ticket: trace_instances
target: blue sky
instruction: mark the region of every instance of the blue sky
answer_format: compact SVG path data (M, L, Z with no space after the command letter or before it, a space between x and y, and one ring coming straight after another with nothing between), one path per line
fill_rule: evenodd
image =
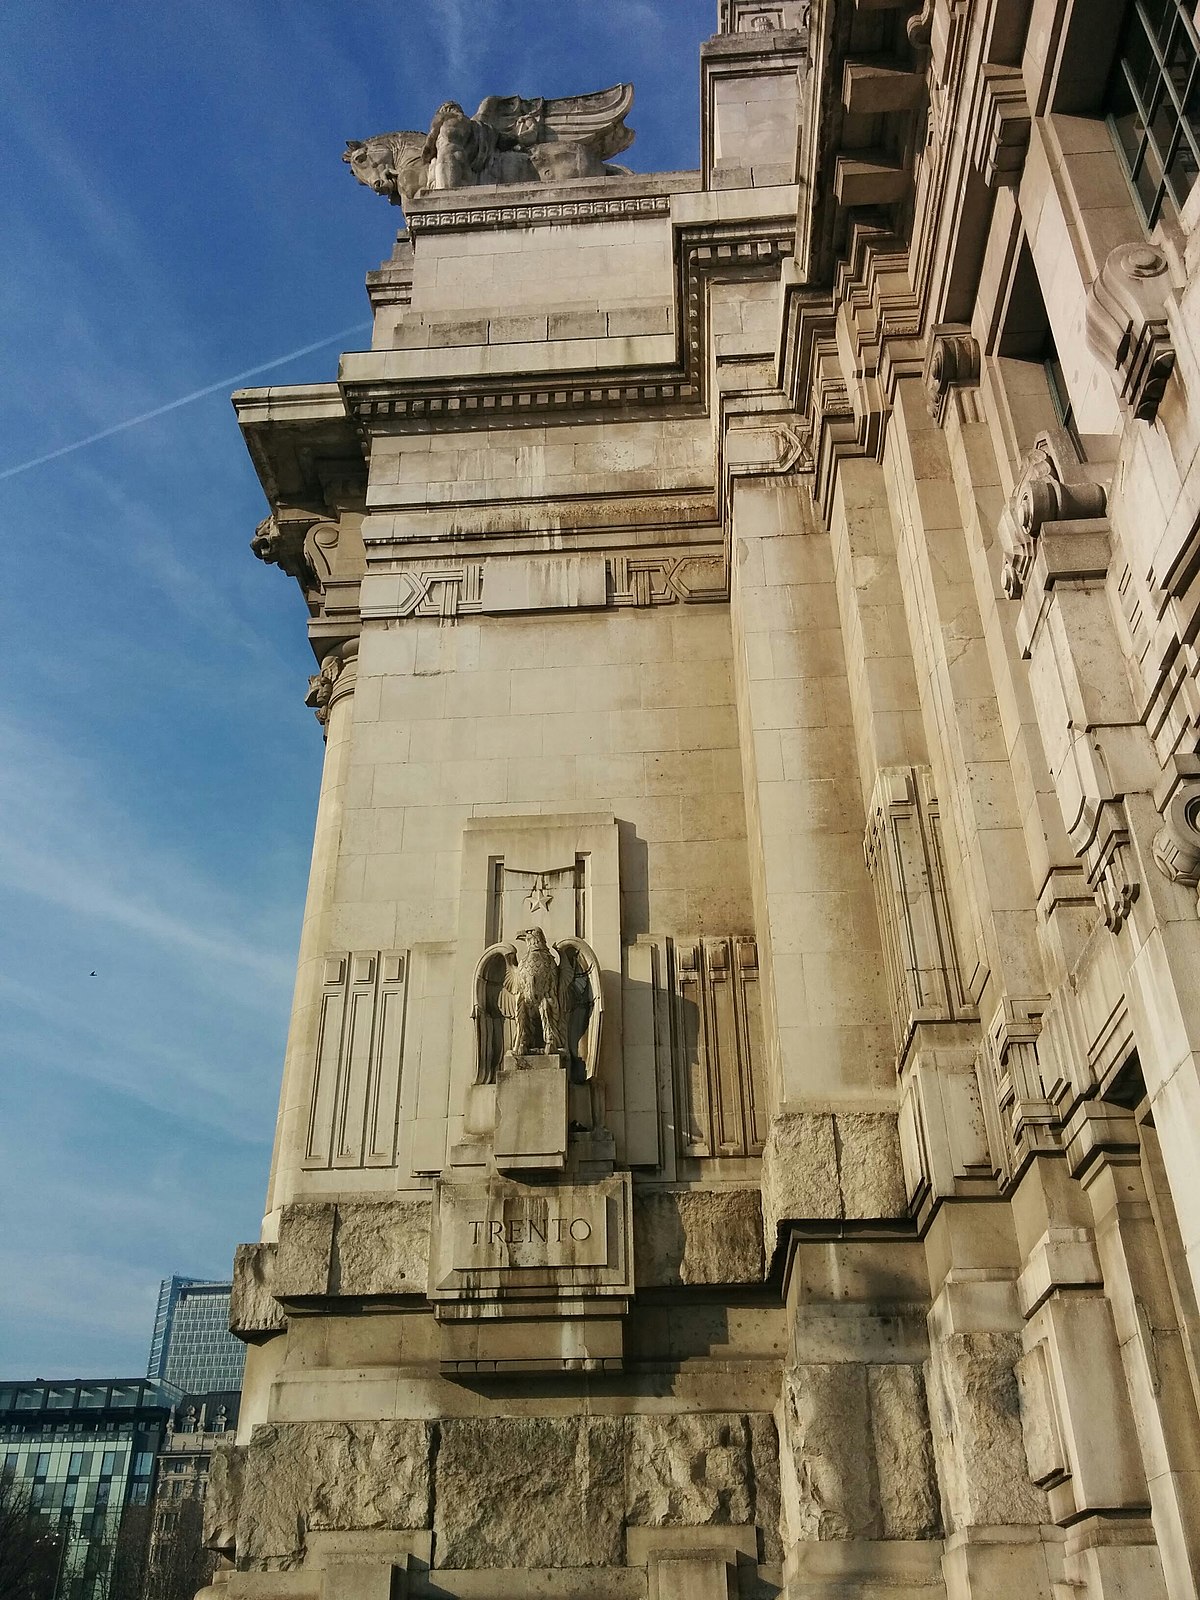
M322 751L318 726L302 702L311 663L296 586L252 558L247 543L265 507L227 401L237 374L367 321L363 276L388 255L400 213L355 183L339 159L346 139L427 122L443 98L474 106L486 93L572 94L632 79L638 140L624 160L640 171L696 165L698 44L715 29L716 0L80 0L54 7L12 0L0 12L0 203L8 261L0 282L0 488L7 685L0 707L0 1377L127 1375L144 1369L159 1278L170 1273L226 1276L236 1242L258 1236ZM253 380L281 384L334 377L338 349L364 346L365 327ZM216 383L219 391L37 466L27 462Z

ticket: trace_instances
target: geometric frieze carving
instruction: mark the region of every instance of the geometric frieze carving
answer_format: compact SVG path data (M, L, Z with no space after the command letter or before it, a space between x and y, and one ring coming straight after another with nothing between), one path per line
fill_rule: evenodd
M757 947L753 938L708 938L674 941L674 996L675 1082L678 1112L679 1154L686 1158L752 1157L761 1155L766 1136L767 1110L762 1074L764 1054Z
M723 601L729 594L724 561L719 555L651 555L612 556L573 555L553 559L517 556L372 575L364 586L362 612L365 617L453 619L462 616L499 615L549 611Z
M919 1023L972 1020L978 1011L964 983L947 893L938 804L929 767L880 768L869 811L865 839L866 860L875 886L898 1050L902 1055Z
M332 953L325 959L309 1119L303 1163L306 1168L357 1168L395 1165L406 1003L407 952Z
M445 102L436 113L428 134L413 129L378 135L366 140L349 140L342 157L358 181L398 205L430 193L484 185L527 184L616 175L624 170L605 164L632 144L635 132L623 125L633 101L633 86L620 84L588 95L556 99L488 96L471 117L455 102Z
M1086 332L1089 345L1109 370L1117 373L1119 398L1136 419L1153 422L1175 363L1175 351L1168 324L1167 309L1173 291L1167 258L1156 246L1142 241L1118 246L1108 256L1088 293Z
M447 619L463 614L475 614L481 610L483 567L481 563L466 563L459 566L421 573L406 571L401 575L411 591L406 599L402 597L395 609L396 616L420 616Z
M615 606L641 607L682 602L699 602L723 600L727 597L727 583L723 558L713 557L617 556L608 560L608 590L610 602Z
M723 464L731 477L758 476L780 476L798 472L812 472L814 465L811 449L811 429L799 418L790 423L752 414L731 418L723 439Z
M999 525L1008 550L1001 583L1008 598L1021 598L1031 571L1044 525L1051 523L1102 523L1107 509L1107 491L1079 465L1067 436L1047 431L1039 435L1024 461L1022 471Z

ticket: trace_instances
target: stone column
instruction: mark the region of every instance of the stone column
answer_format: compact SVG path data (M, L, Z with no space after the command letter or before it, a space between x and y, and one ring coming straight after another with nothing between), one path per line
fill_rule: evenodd
M829 548L801 479L742 478L732 486L731 610L756 926L764 994L773 1120L764 1157L764 1208L769 1248L779 1219L895 1216L905 1209L895 1132L894 1049L874 900L862 853L863 815L854 749L852 716Z
M1114 1593L1165 1594L1172 1600L1193 1600L1200 1591L1200 1423L1187 1346L1150 1203L1138 1127L1132 1115L1115 1106L1092 1102L1080 1106L1068 1125L1068 1158L1090 1201L1109 1314L1114 1330L1112 1355L1102 1364L1092 1341L1072 1347L1087 1349L1087 1409L1079 1414L1101 1438L1068 1438L1075 1475L1083 1480L1074 1497L1079 1503L1089 1475L1114 1486L1132 1483L1142 1506L1096 1506L1096 1521L1109 1510L1144 1511L1140 1536L1129 1529L1120 1547L1110 1547L1100 1526L1094 1539L1081 1527L1074 1535L1080 1561L1100 1571L1113 1570ZM1105 1406L1096 1390L1108 1363L1115 1367L1123 1389L1119 1404ZM1131 1412L1132 1425L1121 1426L1122 1411ZM1091 1509L1086 1503L1075 1506L1075 1512ZM1154 1525L1144 1519L1147 1505ZM1115 1587L1118 1577L1130 1588Z
M300 1159L304 1122L309 1110L324 963L332 942L330 935L353 725L353 693L357 676L357 637L327 653L317 674L311 679L308 699L324 729L326 746L289 1031L263 1233L264 1240L277 1237L278 1211L293 1193L293 1172Z

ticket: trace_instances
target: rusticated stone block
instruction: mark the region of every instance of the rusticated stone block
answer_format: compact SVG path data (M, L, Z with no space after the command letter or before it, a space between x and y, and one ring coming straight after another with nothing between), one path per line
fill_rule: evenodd
M210 1458L207 1487L203 1507L203 1540L205 1547L232 1557L235 1551L239 1506L242 1492L246 1452L245 1447L228 1443L215 1445Z
M758 1189L720 1189L698 1188L678 1191L636 1192L634 1205L635 1265L639 1287L760 1283L764 1275L761 1198Z
M281 1299L294 1297L325 1295L329 1290L336 1208L332 1203L287 1204L282 1210L275 1266L275 1294Z
M916 1365L809 1364L791 1368L785 1373L781 1405L782 1471L786 1492L789 1542L936 1538L940 1530L940 1511L922 1374Z
M877 1471L882 1534L885 1539L929 1539L940 1535L940 1508L923 1377L919 1367L908 1365L879 1365L867 1369L871 1425Z
M548 1568L617 1565L623 1560L622 1515L624 1500L624 1422L617 1418L587 1416L458 1418L442 1422L436 1476L435 1565L444 1568Z
M1015 1365L1021 1354L1020 1338L1016 1333L982 1331L947 1334L935 1340L928 1369L930 1413L934 1445L949 1525L956 1531L973 1525L1036 1524L1047 1520L1045 1497L1030 1481L1023 1440Z
M789 1543L876 1538L880 1524L878 1493L871 1462L870 1415L866 1368L856 1364L810 1364L789 1368L784 1377L780 1414L781 1466Z
M789 1218L836 1219L842 1216L837 1153L832 1115L800 1112L780 1115L771 1123L762 1159L762 1181L764 1232L768 1254L775 1250L779 1223Z
M339 1204L330 1278L330 1292L347 1296L402 1294L425 1294L428 1283L431 1204L428 1200L393 1200L376 1202Z
M896 1116L889 1112L791 1113L782 1114L772 1122L763 1155L763 1188L764 1236L769 1254L776 1248L779 1224L787 1220L855 1220L903 1217L908 1211Z
M230 1331L250 1343L284 1330L287 1325L286 1318L274 1297L275 1259L277 1247L273 1244L258 1243L237 1245L235 1252L230 1307Z
M339 1531L421 1529L430 1526L432 1423L404 1420L374 1423L287 1423L256 1427L245 1451L238 1525L238 1559L253 1569L280 1569L295 1566L303 1557L309 1530Z
M735 1413L646 1415L630 1417L626 1516L632 1524L658 1527L745 1524L755 1521L752 1443L748 1416Z
M842 1215L847 1219L872 1219L905 1217L908 1210L896 1115L889 1112L838 1112L834 1118L839 1157L839 1171L842 1201Z

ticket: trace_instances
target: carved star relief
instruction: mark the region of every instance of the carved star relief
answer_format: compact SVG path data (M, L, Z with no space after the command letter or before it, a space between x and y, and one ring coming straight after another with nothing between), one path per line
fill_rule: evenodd
M548 909L554 896L548 886L547 881L544 875L539 875L535 877L529 893L526 897L524 903L530 912L535 912Z

